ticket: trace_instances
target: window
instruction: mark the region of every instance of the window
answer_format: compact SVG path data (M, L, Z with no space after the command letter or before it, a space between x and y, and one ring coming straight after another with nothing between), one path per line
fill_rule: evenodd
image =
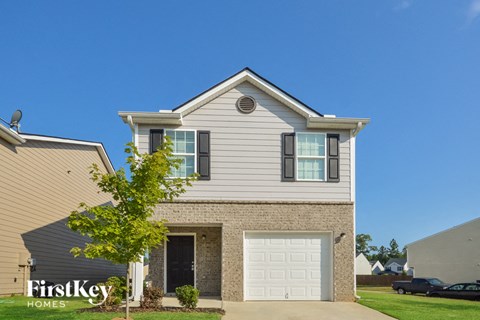
M397 267L397 271L403 271L403 267L399 266Z
M464 287L464 285L462 284L456 284L458 285L454 285L448 288L447 290L454 291L461 291Z
M440 280L437 278L430 278L432 279L428 279L428 282L433 285L442 286L445 284Z
M297 139L297 180L325 181L326 161L326 134L320 133L299 133L296 135Z
M195 131L173 130L166 130L166 135L169 136L172 142L173 154L175 158L181 159L181 163L178 169L172 168L172 177L179 178L185 178L195 172L196 161L195 152L196 141L195 140Z
M466 286L464 290L471 291L480 291L480 285L474 284L470 284Z

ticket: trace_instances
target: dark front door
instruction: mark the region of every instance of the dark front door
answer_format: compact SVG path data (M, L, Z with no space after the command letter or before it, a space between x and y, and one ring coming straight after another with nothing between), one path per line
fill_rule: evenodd
M174 293L177 287L185 285L194 285L194 236L169 236L167 246L167 255L166 259L167 263L167 293Z

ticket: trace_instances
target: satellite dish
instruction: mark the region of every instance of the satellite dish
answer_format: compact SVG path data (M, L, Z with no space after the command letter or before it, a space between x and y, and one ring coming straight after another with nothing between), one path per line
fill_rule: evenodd
M19 123L22 117L22 111L18 109L13 113L13 114L11 118L10 125L11 128L16 127L18 131L19 126Z

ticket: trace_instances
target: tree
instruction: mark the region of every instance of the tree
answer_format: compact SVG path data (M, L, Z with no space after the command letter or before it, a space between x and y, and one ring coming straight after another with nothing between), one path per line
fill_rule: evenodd
M166 238L167 229L164 225L164 221L151 221L155 206L159 203L173 200L185 191L185 186L190 186L196 175L185 178L170 178L172 168L179 168L181 161L172 157L172 150L170 141L167 136L166 142L153 154L140 154L132 142L128 144L125 151L128 155L126 161L130 169L130 178L127 177L125 170L121 168L115 174L102 173L97 165L93 164L90 172L92 181L96 183L101 192L111 194L114 201L113 205L104 205L91 207L84 203L80 203L79 210L71 212L68 222L68 228L90 238L91 242L85 244L84 248L75 247L70 250L75 257L82 255L88 258L104 258L116 264L125 264L127 268L126 275L129 280L129 263L138 262L148 249L158 247ZM127 285L126 314L126 319L129 319L129 293L130 285Z
M390 246L388 250L388 254L389 258L400 258L401 256L401 254L399 250L399 246L395 239L392 239L390 242Z
M356 237L356 251L357 255L361 253L362 253L368 258L366 259L370 259L371 257L370 253L378 250L376 246L370 246L369 244L372 240L371 236L368 234L357 234Z
M372 255L372 260L377 260L381 262L383 266L386 262L387 262L389 258L388 254L388 250L385 246L381 245L376 254Z

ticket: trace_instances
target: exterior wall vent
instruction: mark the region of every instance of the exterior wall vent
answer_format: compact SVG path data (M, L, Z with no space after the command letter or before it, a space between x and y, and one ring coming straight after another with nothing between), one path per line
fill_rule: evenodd
M249 96L242 96L237 100L236 105L237 109L241 112L247 114L251 113L255 110L256 106L256 102L255 99Z

